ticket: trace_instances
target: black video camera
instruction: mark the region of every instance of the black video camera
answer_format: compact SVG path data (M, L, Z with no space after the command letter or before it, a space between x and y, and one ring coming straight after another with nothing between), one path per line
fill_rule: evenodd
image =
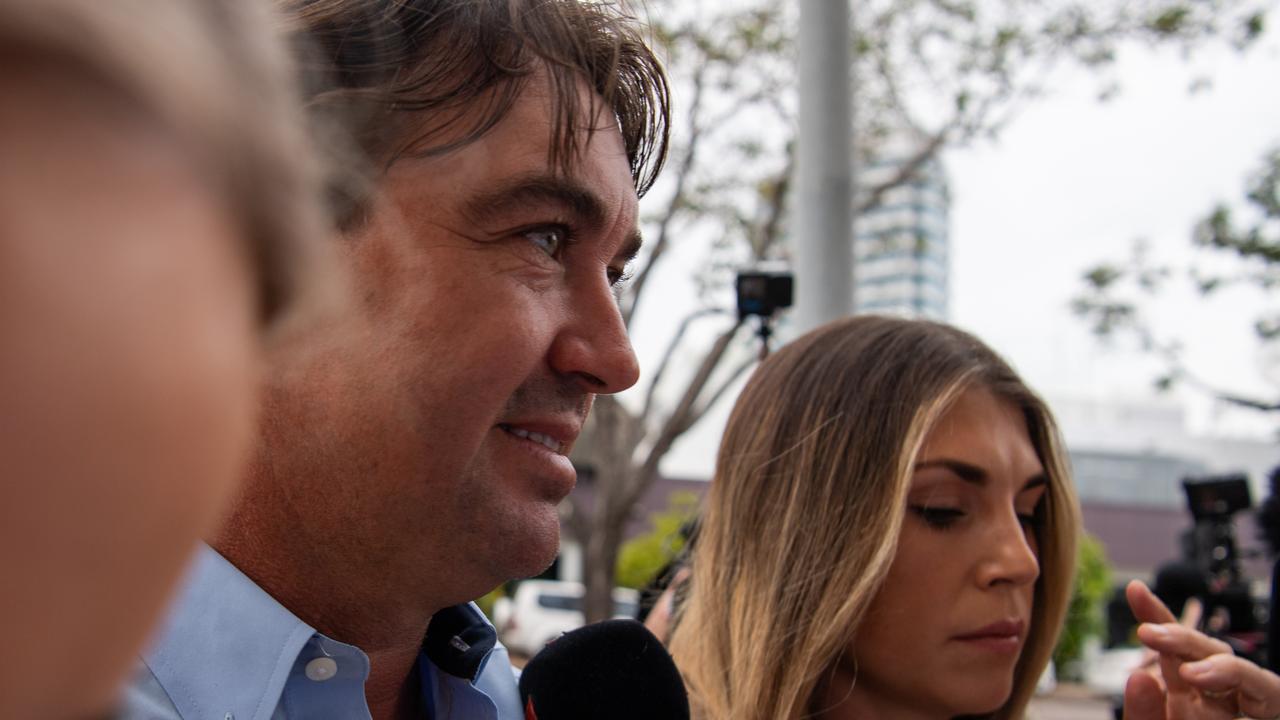
M749 316L770 317L778 310L790 307L793 302L793 293L794 281L791 273L783 271L743 271L738 273L736 281L737 306L739 318L744 319Z
M1207 574L1212 584L1229 585L1242 583L1239 557L1232 518L1234 514L1253 506L1246 475L1241 474L1184 478L1183 483L1189 509L1194 519L1194 525L1187 536L1184 555Z

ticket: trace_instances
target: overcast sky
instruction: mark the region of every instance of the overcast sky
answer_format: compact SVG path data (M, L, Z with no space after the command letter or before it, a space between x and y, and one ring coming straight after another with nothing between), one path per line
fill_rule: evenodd
M1280 42L1274 35L1242 57L1226 49L1204 53L1190 66L1174 53L1131 50L1122 55L1118 69L1121 93L1103 104L1097 100L1098 80L1083 70L1064 70L1049 83L1048 95L1028 105L996 141L946 152L952 195L951 321L979 335L1012 361L1030 383L1052 399L1149 399L1158 365L1131 349L1102 347L1068 308L1085 268L1104 260L1126 258L1134 238L1147 238L1156 258L1173 262L1188 259L1191 227L1219 201L1239 202L1245 180L1266 149L1280 145ZM1186 293L1175 293L1155 309L1157 325L1187 344L1189 364L1209 380L1238 391L1272 395L1280 385L1264 377L1248 320L1263 302L1255 293L1233 293L1207 304ZM1196 432L1260 437L1274 426L1252 414L1228 411L1188 391L1172 398L1186 406ZM709 476L726 409L722 409L676 447L663 467L670 474ZM646 370L658 353L642 322L636 329L637 347ZM1211 87L1190 93L1193 78L1210 76Z
M1103 398L1148 396L1155 366L1135 352L1100 347L1066 306L1081 287L1080 273L1100 260L1126 258L1135 237L1149 240L1154 257L1176 263L1190 256L1190 228L1218 202L1240 202L1245 180L1268 148L1280 145L1280 46L1274 38L1242 57L1228 50L1212 51L1189 67L1173 53L1128 52L1120 64L1121 95L1105 103L1096 102L1096 83L1083 71L1065 72L1048 97L1028 107L997 141L947 154L952 188L952 321L976 333L1007 355L1035 386L1047 394ZM1186 342L1190 367L1212 382L1244 392L1273 394L1278 386L1264 378L1249 322L1264 300L1243 290L1209 302L1185 291L1165 297L1154 318L1164 334ZM1193 409L1193 420L1205 431L1258 429L1258 419ZM1213 80L1210 89L1189 93L1189 82L1207 72Z

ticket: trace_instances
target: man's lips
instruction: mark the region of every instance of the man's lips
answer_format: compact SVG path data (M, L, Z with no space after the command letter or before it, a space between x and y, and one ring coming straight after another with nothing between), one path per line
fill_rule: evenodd
M539 444L556 454L567 455L582 428L578 423L549 420L530 420L498 423L498 427L513 436Z

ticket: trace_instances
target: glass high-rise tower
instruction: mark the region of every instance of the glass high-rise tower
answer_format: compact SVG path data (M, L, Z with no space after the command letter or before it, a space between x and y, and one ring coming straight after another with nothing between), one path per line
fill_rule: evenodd
M869 312L947 320L949 301L949 219L950 195L944 167L936 156L921 165L907 181L887 191L878 205L858 217L855 226L854 253L854 300L856 312ZM900 172L905 158L878 159L859 168L859 187L870 188L887 181Z

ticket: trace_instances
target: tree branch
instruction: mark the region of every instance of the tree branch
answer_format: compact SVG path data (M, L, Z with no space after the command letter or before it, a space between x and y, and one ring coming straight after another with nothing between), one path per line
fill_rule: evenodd
M787 142L785 165L780 175L771 188L767 197L768 213L760 231L759 239L754 250L757 259L764 259L769 251L778 239L781 220L785 212L786 199L789 192L794 167L796 142Z
M623 311L624 324L629 328L649 277L669 244L672 222L686 202L686 187L694 169L703 129L698 120L704 93L706 63L699 65L693 77L694 89L688 110L689 124L689 138L686 152L676 171L675 187L666 211L659 221L654 241L644 267L637 272L630 286L629 301Z
M855 209L855 216L861 215L879 206L888 192L911 179L914 174L946 144L953 126L949 124L931 137L929 141L914 154L907 162L900 165L894 175L886 181L876 185L869 190L866 196Z
M637 497L644 490L638 486L647 484L656 473L658 465L676 439L690 426L689 419L701 393L744 323L743 319L737 319L733 326L721 334L708 352L698 370L690 381L679 403L663 424L643 463L632 480L635 487L626 493L626 497Z
M690 313L683 319L669 343L649 384L642 407L640 415L641 422L647 420L652 407L656 391L680 342L693 322L707 316L727 312L718 308L707 308Z
M1164 355L1171 368L1170 378L1183 382L1224 402L1246 408L1264 412L1280 412L1280 401L1267 401L1240 395L1222 389L1209 383L1188 370L1181 360L1176 349L1169 346L1157 347L1159 354Z
M699 422L706 413L719 402L722 397L741 377L745 372L757 364L758 358L753 356L739 364L731 373L711 394L698 408L691 412L688 424L691 426Z

